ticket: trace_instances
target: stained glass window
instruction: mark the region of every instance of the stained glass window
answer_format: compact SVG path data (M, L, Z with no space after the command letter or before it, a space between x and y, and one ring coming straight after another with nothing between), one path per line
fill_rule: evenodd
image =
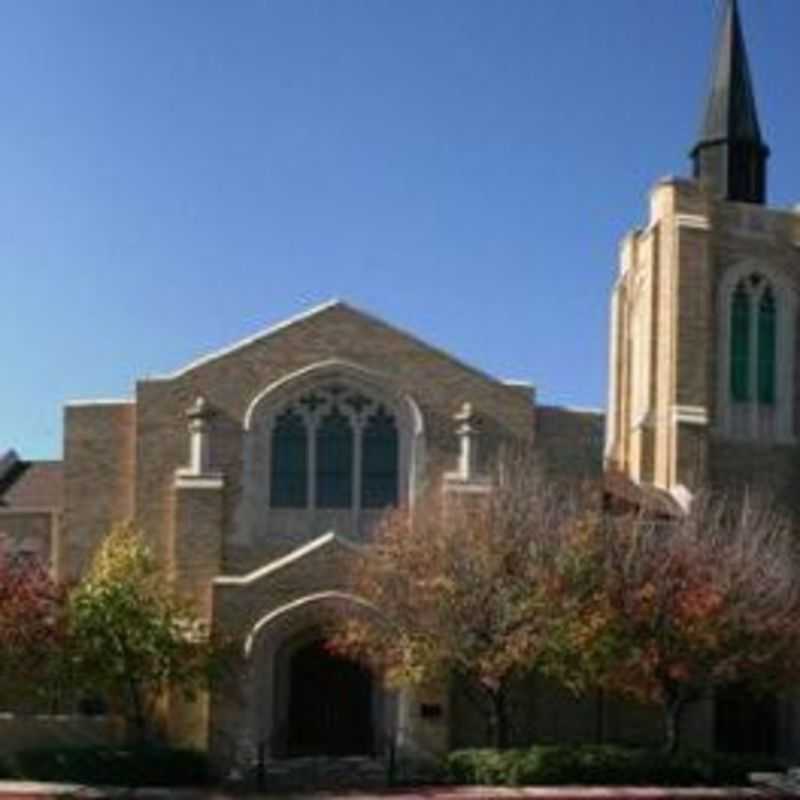
M301 415L290 408L278 417L273 430L272 443L271 488L271 506L277 508L301 508L307 506L308 469L307 465L308 437L305 423Z
M361 504L363 508L381 508L397 504L398 486L398 435L394 418L385 412L385 408L381 407L370 416L363 430Z
M351 508L353 499L353 454L354 448L352 427L347 417L334 407L321 421L316 434L316 505L320 508Z
M776 307L775 300L772 290L767 286L761 297L758 314L758 400L760 404L771 405L775 404L776 342Z
M741 281L735 290L731 307L731 340L730 363L730 389L733 402L743 403L750 400L749 374L750 364L750 298L745 284Z

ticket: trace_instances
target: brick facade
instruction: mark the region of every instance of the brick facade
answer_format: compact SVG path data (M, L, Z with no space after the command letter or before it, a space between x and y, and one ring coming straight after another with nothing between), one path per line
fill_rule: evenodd
M346 303L332 302L167 376L139 380L131 401L67 405L64 420L63 497L42 508L2 507L13 458L0 458L0 544L48 549L58 579L76 580L113 524L130 518L143 531L176 588L193 601L210 628L241 637L246 643L236 672L213 695L189 704L177 697L166 698L171 739L209 749L220 767L251 767L258 755L284 755L293 658L336 612L380 614L344 591L343 577L356 549L367 541L380 514L358 494L359 470L355 467L349 507L313 503L315 485L309 477L309 501L287 508L272 502L273 438L279 414L334 385L384 410L398 430L398 498L409 503L431 475L482 468L504 442L531 445L554 478L576 480L601 476L603 455L609 478L627 483L627 505L681 506L699 487L768 486L779 501L799 511L800 369L795 368L800 341L800 212L762 207L765 159L735 2L728 1L713 93L695 154L696 180L665 178L652 189L647 224L623 239L611 306L608 414L537 406L532 387L504 383ZM481 740L478 724L453 686L427 687L420 692L391 695L372 681L371 688L376 751L384 752L389 739L418 756ZM594 696L575 702L539 679L524 689L524 733L535 740L650 740L654 722L640 711ZM757 369L749 368L750 396L745 403L731 394L731 296L737 286L769 288L776 308L774 398L756 397ZM467 403L478 419L480 457L476 465L460 447L454 417ZM800 741L795 699L783 698L780 720L782 749L791 753ZM693 745L713 745L713 703L698 706L689 725ZM319 420L307 415L304 424L314 433ZM717 130L737 118L736 131ZM751 325L750 345L762 335Z
M234 681L214 694L189 704L177 696L167 700L170 737L176 742L209 748L220 765L251 761L260 746L279 756L278 733L286 725L287 653L344 605L364 611L358 598L345 598L343 579L355 549L367 539L381 512L366 509L274 509L269 506L270 421L287 399L337 382L378 400L395 414L400 440L400 499L410 500L428 477L457 469L459 448L454 413L470 402L479 428L479 469L503 443L524 442L537 448L551 474L572 479L600 474L603 418L596 412L544 407L537 411L532 387L501 382L345 303L334 301L220 353L209 356L172 375L138 381L133 401L70 404L65 410L64 493L61 527L49 529L57 577L70 581L82 573L98 545L114 523L130 518L144 532L180 592L190 598L211 627L251 643ZM407 749L422 755L447 748L452 738L450 690L444 685L398 696L385 693L375 685L375 724L383 748L390 728ZM194 453L187 410L203 397L202 449ZM419 712L423 705L442 709L433 719Z
M724 365L728 355L723 337L725 307L720 295L727 272L736 269L779 276L788 294L800 291L800 214L713 199L691 182L671 178L655 186L651 200L651 215L646 228L630 235L623 244L620 272L614 291L613 348L617 355L613 362L606 459L609 466L634 478L670 490L682 485L692 490L709 485L747 484L769 483L789 500L796 471L793 457L800 398L793 354L784 352L778 364L778 383L785 379L793 394L778 401L790 403L791 428L785 433L777 427L756 437L725 429ZM780 308L778 313L796 314L796 309Z

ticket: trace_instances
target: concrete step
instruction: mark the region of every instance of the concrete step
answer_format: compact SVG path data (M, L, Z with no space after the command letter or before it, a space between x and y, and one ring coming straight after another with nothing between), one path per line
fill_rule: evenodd
M263 767L263 789L270 792L275 791L285 792L312 789L378 789L387 786L387 764L382 760L362 756L346 757L335 757L315 756L268 760ZM253 783L257 785L260 779L257 768L252 775Z

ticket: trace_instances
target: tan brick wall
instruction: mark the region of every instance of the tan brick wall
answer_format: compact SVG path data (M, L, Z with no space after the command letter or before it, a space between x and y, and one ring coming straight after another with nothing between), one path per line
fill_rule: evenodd
M133 498L134 454L136 423L136 407L129 403L73 405L66 406L64 418L64 497L63 524L57 572L60 579L73 580L82 572L97 546L114 522L131 518L134 514Z
M170 572L175 582L176 590L182 595L191 599L197 612L210 622L211 616L211 580L221 572L222 536L222 488L175 488L175 511L173 531L170 544Z
M124 726L119 719L110 717L64 716L10 714L0 713L0 755L7 755L30 748L87 747L102 745L112 746L124 743Z
M710 449L710 482L714 487L729 488L734 491L747 487L774 499L778 503L800 515L800 494L797 489L800 484L800 460L796 446L786 445L765 446L761 444L714 441Z
M62 577L77 577L112 523L133 515L181 590L194 597L202 614L212 619L215 629L244 637L264 614L309 593L341 589L352 551L337 545L313 553L296 563L248 586L216 586L211 597L211 581L216 574L243 573L284 553L274 542L244 543L235 539L237 514L243 487L243 425L247 409L259 393L278 380L301 369L331 359L346 361L384 377L392 394L412 396L423 415L426 463L455 468L458 444L452 415L468 400L480 417L481 447L486 460L503 440L533 440L534 411L530 393L505 385L380 322L342 305L334 305L269 335L168 378L144 380L137 383L135 404L68 405L65 416L65 532L59 565ZM189 442L186 411L202 393L215 413L210 423L211 468L225 476L223 489L176 488L176 470L189 464ZM208 700L186 705L171 697L168 702L178 721L170 730L175 739L202 745L208 734ZM564 461L575 463L586 421L567 423L570 455ZM217 715L236 714L218 704Z
M762 207L713 201L690 181L668 179L656 185L651 196L651 216L647 229L630 234L622 243L620 284L615 288L617 308L617 363L610 365L616 389L609 412L614 414L614 440L608 444L608 465L622 469L634 479L670 488L680 484L696 487L729 479L725 476L753 474L752 464L771 460L761 450L752 455L747 448L724 451L734 463L722 466L715 442L720 439L718 385L721 324L718 309L718 287L727 270L738 264L769 265L796 289L800 289L800 252L797 245L798 215ZM635 359L638 318L649 311L648 329L651 333L649 375L637 375L643 368ZM676 409L708 413L708 423L676 420ZM800 420L800 377L795 370L795 426ZM642 416L633 412L648 405L647 431L636 428ZM785 482L788 466L778 465L777 483ZM650 402L639 395L646 384Z
M565 408L553 406L538 406L536 410L536 425L535 434L537 451L541 456L544 466L556 476L578 479L598 478L602 470L602 454L605 416L599 411Z
M43 511L13 511L0 509L0 555L13 553L23 549L34 551L46 562L51 560L58 529L58 516L55 512Z
M348 570L352 562L353 551L335 542L316 550L286 566L270 573L249 585L214 585L214 622L218 629L234 636L245 637L265 614L301 597L319 592L345 589Z
M516 742L520 744L609 743L657 747L663 743L662 718L658 707L641 705L619 697L591 692L577 697L554 682L535 674L520 682L513 696L513 726ZM469 699L454 686L452 702L452 747L471 747L485 745L487 741L486 722ZM713 719L709 718L711 703L699 702L687 707L681 722L685 746L706 749L713 746Z
M216 413L211 425L212 467L226 475L222 515L225 538L223 545L223 570L242 569L263 562L266 553L255 552L248 558L233 550L229 540L242 490L242 424L248 407L258 393L280 378L315 363L334 358L350 361L379 374L386 374L392 388L417 400L424 417L428 462L455 467L457 444L452 417L464 401L471 400L482 421L482 443L487 454L503 439L533 437L533 406L525 394L471 369L402 333L338 304L267 337L171 379L141 381L137 387L137 426L136 493L137 520L166 557L168 546L164 532L171 529L174 472L188 461L188 439L185 412L199 394L205 395Z

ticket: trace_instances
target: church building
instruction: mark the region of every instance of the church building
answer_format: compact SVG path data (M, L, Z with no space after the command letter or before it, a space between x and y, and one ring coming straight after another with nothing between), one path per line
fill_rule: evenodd
M27 462L10 450L0 458L0 548L49 560L58 581L78 579L112 524L131 518L144 533L179 591L190 597L210 628L238 636L245 645L236 679L195 703L169 697L169 738L207 750L221 766L250 768L262 754L271 760L311 755L384 757L394 747L422 756L481 741L468 710L449 686L399 694L386 691L377 676L324 650L321 629L338 612L370 613L345 587L346 567L388 507L412 502L425 477L445 473L453 492L482 486L481 469L503 442L529 443L554 475L576 479L605 476L607 488L633 502L685 508L699 487L768 484L783 499L793 504L800 475L800 376L794 367L800 282L800 213L766 206L768 148L762 137L736 0L727 0L701 134L692 151L693 177L663 179L651 191L649 219L624 239L611 304L609 404L606 418L601 413L538 405L534 387L493 377L343 301L328 302L167 375L139 380L130 399L65 404L63 462ZM647 711L590 698L576 700L543 681L533 681L525 711L527 737L540 741L658 741L658 723ZM687 722L692 744L798 754L800 717L791 697L772 701L734 736L723 703L706 702Z

